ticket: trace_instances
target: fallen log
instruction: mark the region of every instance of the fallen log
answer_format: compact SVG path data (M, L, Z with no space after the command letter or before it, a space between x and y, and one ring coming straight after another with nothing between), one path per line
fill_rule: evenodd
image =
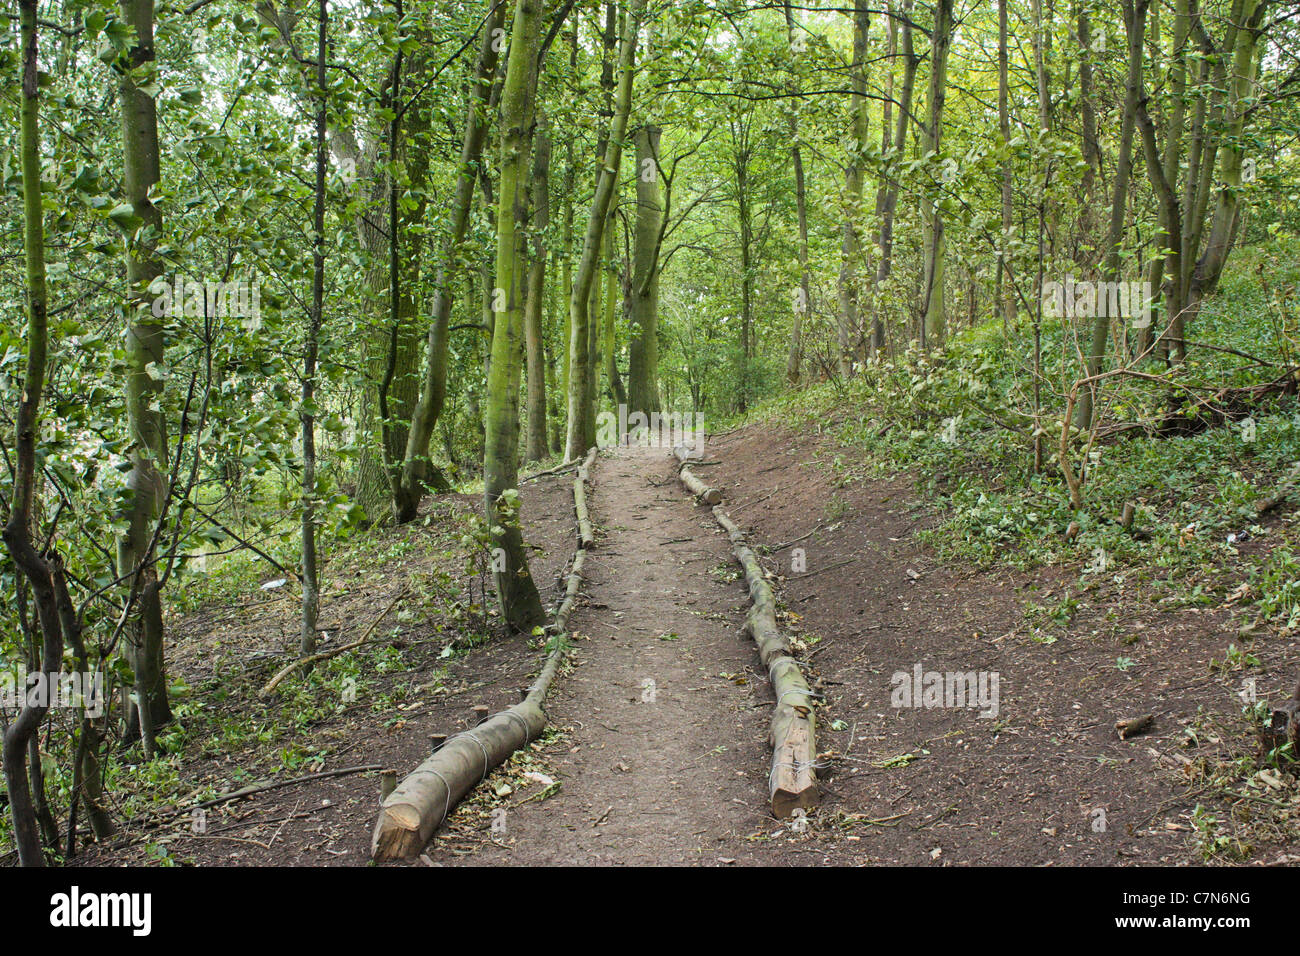
M547 721L540 704L547 687L532 690L525 701L498 714L471 730L453 736L402 781L382 803L379 819L372 838L372 857L379 862L418 856L456 804L497 766L540 734Z
M581 464L580 460L575 459L561 464L553 468L543 471L536 472L525 476L519 479L520 485L527 482L541 478L555 475Z
M694 495L698 501L714 506L718 505L722 500L721 491L705 484L687 467L695 451L685 446L675 446L672 452L678 461L678 476L684 487Z
M809 810L819 805L820 799L816 778L815 716L812 693L796 660L791 656L788 642L776 623L774 595L755 553L748 546L740 529L718 505L711 509L720 526L728 533L735 559L744 570L752 606L747 615L745 631L755 642L777 698L768 741L773 748L772 768L769 777L769 798L773 814L779 818L791 817L796 809Z
M567 581L565 594L550 630L555 636L539 676L524 695L521 702L442 742L430 757L425 760L383 800L372 838L372 858L379 862L418 856L454 807L494 769L541 734L548 721L542 705L565 657L563 637L580 586L586 551L593 539L584 487L598 451L592 447L574 482L575 509L579 526L579 543Z
M578 524L580 549L586 549L594 546L594 534L587 507L585 492L585 484L589 477L589 470L594 461L597 448L593 448L584 463L580 466L574 486L574 493L575 511Z

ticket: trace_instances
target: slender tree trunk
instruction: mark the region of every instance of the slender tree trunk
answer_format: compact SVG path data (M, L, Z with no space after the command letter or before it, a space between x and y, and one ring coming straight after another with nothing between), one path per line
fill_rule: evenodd
M604 247L606 243L602 237L602 248L596 263L596 271L590 294L588 313L588 352L589 374L586 379L587 388L586 407L590 410L585 443L589 448L596 443L596 419L599 409L600 379L605 367L602 354L603 338L603 283L608 280L608 270L605 266ZM613 228L615 213L615 202L611 198L610 211L601 237L607 236ZM617 181L614 187L617 193Z
M436 272L433 312L426 343L423 378L418 399L411 418L398 492L394 503L397 521L406 522L415 517L427 483L439 489L448 486L429 460L431 439L445 405L450 334L449 325L454 299L452 279L467 230L479 166L488 129L488 105L497 68L500 39L497 33L504 19L505 3L490 2L475 70L471 77L460 160L452 206L451 229L442 247Z
M79 733L75 748L72 805L69 812L69 829L65 854L70 859L76 854L77 806L84 805L93 834L97 839L104 840L114 835L116 830L103 799L103 772L99 757L104 735L100 724L107 721L106 713L97 718L90 715L92 701L87 701L81 708ZM69 594L62 561L56 553L50 560L51 576L66 646L71 649L76 669L83 674L93 673L78 615Z
M33 734L28 741L28 759L34 808L44 845L56 848L60 842L59 828L50 807L46 790L44 769L42 764L39 738L38 734ZM35 669L40 669L42 665L38 661Z
M1181 210L1178 201L1178 180L1182 165L1185 130L1187 73L1187 49L1190 33L1189 0L1175 0L1174 32L1169 83L1170 91L1170 110L1165 123L1166 138L1163 165L1163 181L1169 192L1162 206L1162 232L1156 243L1161 248L1175 248L1176 255L1165 260L1165 276L1161 283L1163 299L1166 303L1170 326L1168 338L1175 360L1180 362L1185 354L1183 337L1187 292L1183 279L1185 275L1184 260L1195 253L1182 246L1183 227L1182 218L1188 210Z
M1014 292L1014 277L1007 250L1012 238L1011 234L1013 213L1011 160L1009 156L1001 162L1001 237L998 253L998 268L996 280L996 298L1003 316L1004 328L1009 328L1015 319L1016 311ZM1009 149L1010 138L1008 59L1008 31L1007 0L998 0L999 33L998 48L999 80L998 106L1000 135L1004 149Z
M837 364L841 378L847 378L852 374L853 340L859 329L859 313L858 262L861 255L861 241L858 224L863 214L863 156L868 147L868 111L866 65L870 14L864 0L855 0L854 21L853 62L850 71L852 88L851 105L851 125L853 132L853 153L847 160L845 170L845 219L842 227L841 266L839 277L839 318L837 332Z
M1039 115L1040 128L1045 132L1050 132L1052 128L1052 115L1050 95L1050 77L1047 62L1047 34L1043 23L1042 0L1031 0L1031 9L1033 32L1033 44L1034 66Z
M1182 284L1187 291L1189 324L1197 307L1193 284L1205 219L1204 208L1199 202L1204 175L1208 141L1207 126L1211 97L1208 93L1212 68L1207 56L1203 56L1196 60L1192 120L1188 149L1187 174L1184 183L1182 205L1184 210L1182 244L1184 250ZM1188 9L1190 26L1202 53L1206 53L1209 38L1201 22L1201 13L1198 0L1190 0Z
M1219 176L1220 187L1205 250L1197 263L1189 288L1190 308L1199 308L1200 300L1217 285L1232 246L1240 213L1242 176L1245 153L1244 130L1255 94L1255 81L1259 57L1257 49L1268 0L1240 0L1240 10L1232 46L1232 71L1225 112L1226 127L1222 135L1223 148ZM1182 327L1178 331L1181 346Z
M547 259L546 234L549 227L549 172L551 144L546 116L539 112L534 149L532 192L533 218L533 252L529 266L528 288L524 319L527 360L527 430L525 460L531 462L543 459L547 454L547 421L543 318Z
M27 331L26 371L16 420L12 495L9 518L2 533L9 555L31 585L43 639L43 669L47 680L56 679L61 663L62 639L49 565L32 543L31 512L36 491L37 457L41 403L45 382L48 346L46 280L40 165L37 1L19 0L22 58L20 122ZM27 764L28 748L48 710L43 706L26 703L3 735L3 768L18 857L22 866L45 866L39 827Z
M406 454L410 438L410 423L421 394L421 339L416 298L424 238L423 229L408 227L422 222L427 202L426 184L429 166L428 143L431 124L430 106L425 98L415 95L429 66L427 53L421 49L408 61L400 48L395 55L384 99L390 111L387 135L386 230L376 243L388 252L386 272L379 268L377 259L371 288L387 288L386 318L376 325L371 369L378 379L370 416L363 414L363 428L378 424L380 468L365 462L357 494L363 506L372 515L386 511L397 520L403 495ZM395 11L399 21L404 17L402 0L397 0ZM446 488L440 473L429 482Z
M883 185L883 197L878 197L879 231L877 241L879 257L874 284L878 287L889 278L892 268L893 230L900 185L901 166L906 153L906 142L919 58L915 55L911 19L912 0L903 0L900 13L902 23L901 46L904 66L895 131L892 140L893 146L888 165L886 181ZM873 293L871 300L874 345L879 352L886 347L886 332L878 295Z
M616 327L617 309L630 293L630 274L626 286L623 280L624 273L620 270L617 244L618 220L611 210L611 216L605 231L605 243L606 249L604 259L606 265L603 346L607 379L609 383L611 396L617 404L627 406L628 394L619 372L618 363L618 339Z
M558 302L568 300L557 295L557 284L553 281L548 283L546 292L550 317L547 327L553 331L544 337L546 386L548 406L548 446L551 454L560 455L563 451L563 416L560 411L559 400L562 393L556 382L558 371L557 353L564 350L562 346L557 348L555 332L563 329L557 329ZM552 251L550 273L553 277L557 274L558 254Z
M1132 150L1138 100L1140 93L1143 52L1141 42L1143 31L1141 23L1145 17L1149 0L1138 0L1136 7L1131 0L1126 0L1124 12L1127 28L1127 77L1110 217L1103 277L1107 281L1118 281L1122 265L1121 253L1132 168ZM1092 378L1101 371L1111 327L1111 317L1107 314L1100 314L1094 318L1085 375ZM1090 429L1093 423L1095 385L1082 390L1076 412L1075 424L1082 429ZM1138 22L1135 30L1133 20L1136 16Z
M657 317L659 285L659 245L662 232L663 209L660 188L660 128L653 126L642 126L634 135L636 154L636 215L633 241L629 356L628 413L640 412L648 415L661 410L658 383L658 340Z
M743 147L738 151L734 161L736 180L738 220L740 234L741 280L740 369L737 407L740 412L747 411L751 386L750 373L753 354L754 279L752 209L749 185L749 167L752 157L746 133Z
M563 451L568 429L567 407L570 393L570 380L572 360L570 303L572 298L575 205L573 195L576 183L576 169L573 136L565 136L565 172L563 184L564 208L564 220L562 242L562 336L559 349L561 368L561 393L564 403L563 415L558 416L563 422L565 431L560 440L560 451ZM577 83L578 30L576 24L571 33L568 76L571 83Z
M404 56L400 46L395 55L389 99L385 106L392 116L388 129L388 157L390 168L388 198L388 277L389 313L392 323L389 333L388 355L378 394L383 461L391 486L396 487L395 470L400 467L399 460L392 452L398 444L393 425L400 422L389 402L393 384L399 374L398 367L403 349L403 275L400 243L403 224L400 212L399 182L397 172L399 157L402 115L399 109ZM396 0L398 18L402 16L401 0Z
M607 263L607 237L599 249L589 306L588 339L587 345L589 373L586 379L588 416L585 443L588 447L596 443L596 418L599 406L600 376L605 367L602 352L604 342L602 312L602 284L610 282L610 267ZM606 2L606 22L602 40L603 47L601 85L603 91L605 115L613 115L616 84L614 71L619 33L620 14L616 0ZM616 215L619 180L616 176L603 236L608 237L613 229ZM597 182L608 142L608 130L602 129L598 135L597 152Z
M317 55L317 91L320 98L316 120L316 169L313 217L313 261L312 304L306 336L302 390L301 422L303 457L302 488L303 501L301 522L302 604L300 655L308 658L315 650L320 591L318 574L315 529L316 470L315 423L315 382L323 308L324 286L324 237L326 154L326 127L328 92L326 77L328 19L328 0L318 0L319 27Z
M618 91L601 169L587 224L581 257L573 277L569 306L570 322L570 376L568 394L568 428L565 458L576 459L585 455L595 431L594 411L590 399L590 376L594 373L589 350L591 300L609 208L617 181L621 160L621 151L630 113L637 35L645 8L645 0L631 0L620 53Z
M892 0L886 6L888 71L886 76L885 95L882 109L880 143L880 156L882 163L887 163L893 149L893 113L898 41L897 19ZM867 303L864 335L869 333L870 339L868 357L873 361L877 361L883 356L886 340L886 333L882 312L877 303L878 288L873 276L866 290ZM888 173L880 175L876 190L874 214L876 225L875 248L878 254L881 250L881 234L883 230L883 214L889 188Z
M541 598L530 574L523 543L517 485L519 411L518 406L526 280L526 227L529 196L528 179L530 126L533 109L534 84L530 82L539 44L541 0L516 0L501 108L502 137L497 216L497 236L491 369L488 375L484 476L485 509L496 549L493 576L503 621L515 631L525 632L545 621Z
M1077 32L1081 130L1081 150L1085 165L1082 179L1083 201L1080 211L1078 236L1075 257L1080 264L1091 269L1090 248L1095 222L1096 186L1101 164L1097 133L1096 113L1093 101L1093 32L1087 4L1074 0Z
M138 612L125 630L128 654L135 675L136 691L127 737L138 731L148 757L155 753L155 731L171 720L163 651L163 620L160 592L151 545L166 490L160 467L168 462L166 424L162 409L163 381L154 371L165 366L164 320L152 314L149 285L162 273L162 263L154 251L162 219L149 197L160 178L156 102L148 91L156 70L153 40L154 0L123 0L119 8L123 21L135 29L136 44L129 53L130 72L123 74L119 91L123 140L123 197L144 228L126 230L126 264L129 300L126 336L126 406L131 450L127 486L132 491L126 516L127 530L118 538L118 572L138 595Z
M389 226L385 224L372 254L375 258L368 281L372 299L371 310L375 316L366 347L367 378L359 427L365 438L356 472L356 498L372 522L394 518L393 462L401 468L409 436L409 415L418 400L420 373L421 334L417 325L414 300L404 293L400 294L396 313L382 290L390 288L391 251L388 247ZM383 189L384 204L392 208L391 183ZM417 261L408 254L401 257L404 262L412 265Z
M937 201L926 198L923 223L924 233L924 268L922 292L922 344L929 349L941 347L946 333L945 278L945 239L943 218ZM953 25L953 0L936 0L930 62L929 120L925 133L924 154L937 162L942 144L942 127L946 89L947 63Z
M805 174L799 137L798 97L799 93L799 71L792 68L790 72L789 91L791 95L789 125L799 237L800 286L793 305L791 336L786 366L787 383L793 388L800 383L801 372L803 321L810 308L810 275L808 257L807 204ZM802 45L802 40L796 37L794 20L789 0L784 0L783 9L787 31L787 38L792 54ZM889 128L888 110L891 104L886 100L884 127Z

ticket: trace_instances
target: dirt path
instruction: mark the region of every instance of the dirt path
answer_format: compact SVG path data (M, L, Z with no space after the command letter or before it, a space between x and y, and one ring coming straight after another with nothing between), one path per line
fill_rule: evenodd
M1210 792L1217 767L1254 747L1237 698L1243 674L1213 669L1236 636L1225 607L1162 609L1120 580L1080 582L1077 569L975 570L944 563L916 533L934 520L906 475L867 478L832 467L844 453L821 436L759 425L710 439L707 480L724 491L724 506L763 554L789 632L824 703L817 711L823 806L801 826L774 819L767 808L768 723L774 698L751 641L740 630L748 600L726 539L708 512L684 495L667 451L624 448L599 458L588 498L598 534L572 627L574 666L551 691L549 733L517 764L492 776L434 837L424 860L438 864L1110 865L1200 862L1199 831L1207 813L1228 822L1234 810ZM388 632L382 653L401 667L375 668L370 694L252 752L248 744L195 748L181 770L182 794L284 773L288 749L321 755L332 768L366 763L409 769L425 757L430 736L466 729L479 706L507 708L536 673L539 650L525 635L490 640L449 656L444 651L465 622L428 611L458 607L449 590ZM208 835L193 835L188 818L85 853L82 863L154 863L160 849L182 863L366 865L378 783L374 775L354 774L274 791L214 810ZM390 553L350 572L338 565L328 621L365 620L405 582L457 581L447 561L457 526L454 510L475 511L477 499L439 501L426 521L393 532ZM293 601L264 597L254 613L217 608L193 615L179 674L198 684L222 655L280 655L291 649L297 623ZM554 602L574 541L571 472L528 484L524 512L534 574ZM926 672L995 672L1001 694L997 719L983 719L972 708L895 706L894 675ZM1261 674L1261 695L1275 694L1293 671L1300 640L1295 635L1255 644L1279 668ZM256 670L228 687L231 708L273 718L287 703L257 697L263 678ZM1293 863L1291 828L1277 825L1255 840L1253 859ZM1116 715L1155 713L1154 729L1127 742L1113 733ZM1066 598L1078 605L1066 621L1049 615ZM522 778L525 770L549 774L560 789Z
M765 801L771 692L750 641L739 633L747 599L725 540L708 512L685 497L666 452L625 449L598 462L591 499L599 533L575 623L578 662L547 707L561 736L546 748L546 762L562 789L547 801L511 794L503 832L490 836L480 821L434 842L429 856L443 863L703 864L1088 865L1183 862L1197 858L1194 809L1205 796L1181 771L1189 730L1207 741L1190 753L1213 762L1229 738L1236 681L1207 674L1207 661L1223 654L1222 612L1199 608L1165 615L1120 596L1084 593L1070 626L1025 620L1027 598L1047 605L1076 584L1057 568L1030 575L946 566L915 535L929 519L905 476L845 482L828 473L829 449L816 437L751 428L710 442L708 481L724 490L724 506L758 546L799 540L805 567L794 567L787 548L764 558L786 612L782 623L803 647L811 678L824 695L817 740L824 762L822 808L799 830L770 816ZM919 663L925 671L1000 674L1000 710L993 720L967 707L895 707L891 696L895 672L912 673ZM1116 714L1158 713L1156 731L1129 742L1115 738ZM1125 653L1139 665L1116 667Z
M742 862L756 857L746 838L781 826L765 814L768 706L772 698L750 642L739 633L745 598L733 571L726 542L706 510L693 505L678 486L670 459L664 450L621 448L616 455L599 459L590 498L599 541L588 560L584 599L571 623L577 642L577 667L563 679L547 706L554 726L565 731L550 760L562 788L556 796L507 810L504 834L462 863L671 864Z

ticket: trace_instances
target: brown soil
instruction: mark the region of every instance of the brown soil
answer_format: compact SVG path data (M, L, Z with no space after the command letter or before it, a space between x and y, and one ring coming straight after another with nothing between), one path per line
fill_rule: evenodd
M1033 575L994 570L973 573L941 564L914 537L931 519L914 499L908 479L857 482L837 490L821 458L832 453L815 439L748 428L713 442L709 456L722 461L710 478L724 487L731 514L774 548L823 524L825 529L803 542L807 572L792 574L789 549L773 555L768 565L782 578L779 592L807 635L818 639L809 656L827 691L829 706L821 721L819 748L832 752L829 791L815 834L834 847L835 861L907 864L1133 864L1199 862L1190 814L1199 802L1225 816L1213 797L1187 781L1224 754L1256 749L1241 715L1242 674L1211 674L1209 660L1223 660L1237 636L1228 609L1158 610L1117 585L1081 594L1078 575L1052 568ZM981 719L974 710L891 708L891 675L919 664L927 671L997 671L1001 705L996 719ZM1271 668L1258 681L1259 697L1278 696L1297 658L1294 640L1255 649ZM1049 627L1026 621L1025 604L1056 605L1069 589L1081 603L1066 627ZM1156 715L1152 731L1120 742L1114 721L1149 713ZM1254 847L1256 859L1277 855L1286 844ZM1200 746L1187 747L1189 729L1197 731ZM847 729L828 730L833 719Z
M545 800L506 803L505 830L475 844L473 834L453 831L435 842L431 858L451 862L451 851L479 850L464 860L489 864L611 863L668 864L764 861L764 833L782 829L763 810L767 760L766 707L772 699L750 644L738 634L745 596L732 579L728 546L706 509L696 509L682 493L666 451L625 448L598 463L590 501L600 540L587 561L586 599L571 624L578 640L575 667L548 702L548 713L563 735L547 752L548 774L562 783L556 795ZM710 571L725 568L725 580Z
M1134 588L1112 582L1081 591L1078 572L971 572L945 565L915 537L933 518L916 502L908 477L836 485L826 439L752 426L712 440L699 474L725 491L724 507L758 545L776 549L767 559L788 626L825 701L817 719L825 802L805 823L774 820L767 810L768 720L773 697L752 644L740 632L747 599L726 540L708 511L684 495L667 451L623 448L600 456L590 497L598 534L573 629L574 661L547 701L552 731L496 773L450 817L421 864L1135 864L1200 862L1191 814L1197 805L1230 816L1203 778L1205 766L1253 748L1240 714L1242 674L1211 671L1237 637L1230 608L1157 610ZM452 625L431 606L398 631L402 665L390 680L429 685L400 713L363 701L303 734L323 750L326 769L374 763L409 771L427 752L427 736L467 727L475 703L495 710L514 702L540 663L541 652L521 638L499 638L448 662L438 658ZM214 811L203 839L178 824L133 833L131 842L91 851L83 863L141 860L160 840L177 860L205 864L365 864L377 797L374 774L357 774L284 788ZM182 672L204 668L214 635L243 658L292 647L292 600L281 609L257 609L234 629L214 612L190 617L180 629ZM524 485L527 538L542 549L533 565L538 582L557 582L573 549L572 472ZM892 674L925 671L998 672L999 713L986 720L971 708L892 708ZM348 641L407 579L455 562L434 557L371 568L375 585L336 595L322 619L350 622L338 641ZM1276 696L1297 659L1295 641L1261 637L1253 651L1265 661L1258 694ZM182 789L233 779L250 755L222 754L182 763ZM1080 602L1067 622L1026 616L1027 601L1050 609L1068 592ZM1116 738L1116 719L1154 713L1154 728L1127 741ZM228 706L257 707L255 679L235 688ZM1256 842L1252 860L1282 859L1286 843ZM448 536L441 510L436 521L396 535ZM473 508L477 501L443 499L434 508ZM806 570L792 570L792 548L803 548Z

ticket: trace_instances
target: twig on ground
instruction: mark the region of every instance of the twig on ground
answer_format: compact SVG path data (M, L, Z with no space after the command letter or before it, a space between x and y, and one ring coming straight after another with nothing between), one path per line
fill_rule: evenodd
M383 764L369 764L315 773L290 779L249 786L185 807L174 807L160 814L157 823L195 810L204 809L234 800L302 783L311 781L385 769ZM137 818L133 822L141 823L146 822L146 818Z
M371 623L363 634L355 641L331 650L311 655L294 661L282 668L259 692L259 696L266 696L273 692L285 678L303 667L325 660L330 659L348 651L358 648L365 644L379 624L410 589L409 584L401 589L384 609Z

